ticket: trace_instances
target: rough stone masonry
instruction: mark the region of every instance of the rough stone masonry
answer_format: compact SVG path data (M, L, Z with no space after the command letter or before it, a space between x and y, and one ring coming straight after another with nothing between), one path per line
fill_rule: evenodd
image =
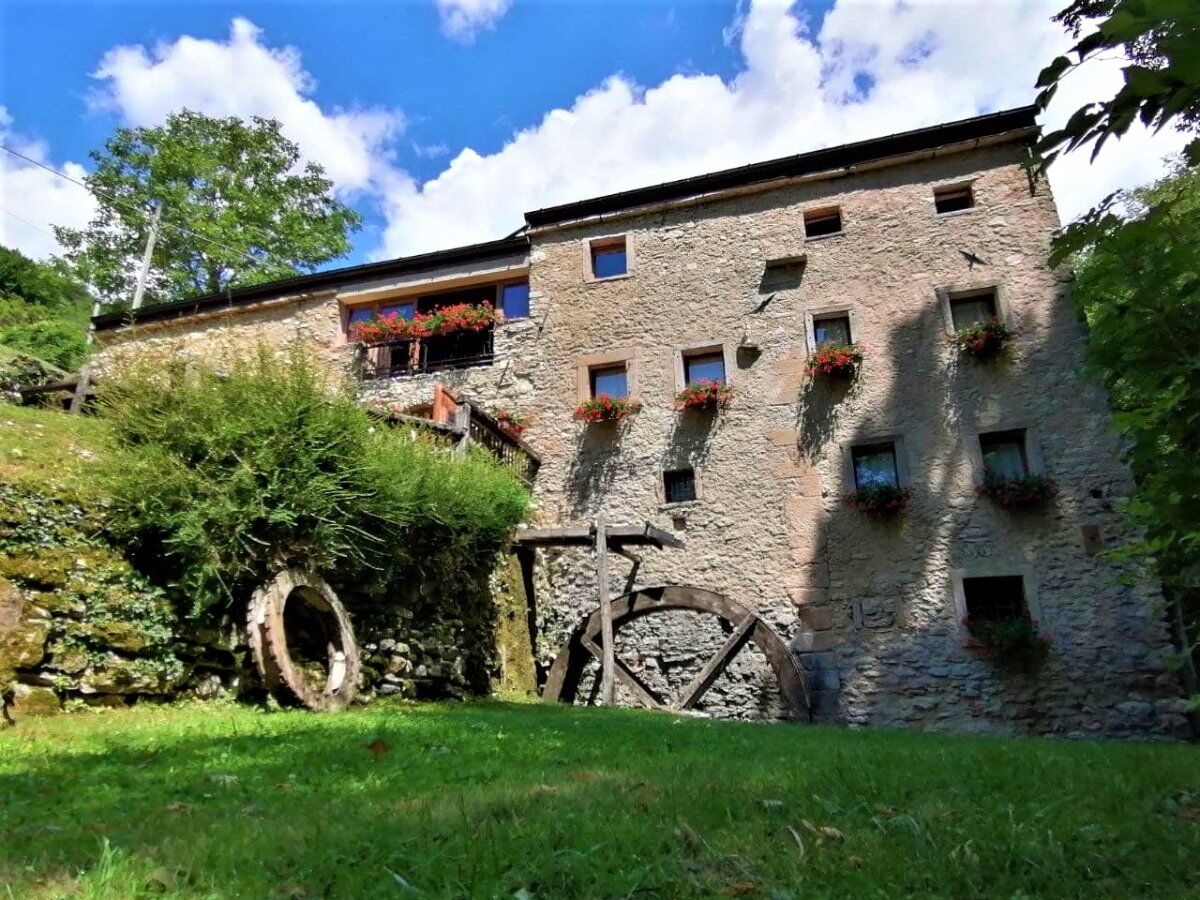
M447 371L407 371L362 382L365 403L427 404L436 380L485 408L515 410L533 418L526 439L543 458L534 489L539 525L584 524L603 508L609 522L649 522L684 536L687 549L645 553L637 584L692 584L719 591L762 616L788 641L806 669L818 721L985 732L1174 735L1186 729L1157 585L1133 579L1101 553L1127 540L1117 509L1131 487L1101 386L1080 375L1084 337L1061 274L1046 267L1049 241L1059 222L1049 187L1023 167L1038 130L1027 108L530 214L517 238L246 289L129 319L101 316L102 367L123 354L154 349L201 357L256 341L310 343L331 366L353 373L358 352L347 336L350 313L415 298L419 307L444 290L528 281L529 312L496 325L491 353L473 366ZM686 685L726 636L713 620L693 612L645 618L618 633L618 656L664 697ZM1050 642L1045 661L1022 671L973 650L964 621L983 578L1001 578ZM593 559L585 549L542 553L539 568L537 654L545 664L597 601ZM984 474L980 435L1014 435L1027 470L1053 478L1058 494L1040 509L1007 510L976 493ZM775 717L780 703L770 668L748 648L708 692L700 708L722 716ZM882 520L847 506L860 452L890 447L896 482L910 493L903 515ZM984 293L1013 336L995 360L973 360L955 345L952 302ZM685 357L700 351L719 355L736 399L715 416L678 412L673 399L685 382ZM623 367L629 393L644 403L641 413L617 427L580 425L571 413L590 394L593 371ZM845 319L864 360L848 382L807 376L806 364L830 318ZM624 242L626 272L596 278L592 251ZM697 499L668 503L663 472L692 470ZM934 192L967 189L972 206L939 214ZM834 233L806 238L805 216L840 212ZM627 570L614 565L612 594L624 591Z

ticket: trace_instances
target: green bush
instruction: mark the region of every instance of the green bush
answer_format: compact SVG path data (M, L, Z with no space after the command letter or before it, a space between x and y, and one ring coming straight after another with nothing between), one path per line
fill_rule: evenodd
M464 586L490 571L511 530L527 511L528 494L516 475L482 451L452 456L445 444L407 429L394 429L374 419L356 403L348 386L326 380L321 364L296 348L281 358L264 349L230 361L220 369L146 360L104 380L100 397L101 414L111 422L116 445L107 467L113 501L110 528L130 549L139 567L177 588L188 616L216 610L247 598L252 588L281 566L295 564L318 571L371 597L393 596L400 584L434 581Z

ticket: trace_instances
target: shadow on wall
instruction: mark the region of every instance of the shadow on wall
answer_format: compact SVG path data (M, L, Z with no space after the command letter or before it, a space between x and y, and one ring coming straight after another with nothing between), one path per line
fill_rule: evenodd
M843 504L821 520L817 542L831 578L827 595L829 631L799 634L794 645L808 674L819 720L885 726L913 726L963 731L1022 733L1133 733L1149 730L1154 695L1163 696L1164 682L1148 651L1166 639L1162 624L1147 620L1150 604L1131 605L1116 568L1083 556L1080 529L1062 522L1103 516L1111 534L1117 524L1093 498L1097 477L1089 464L1102 433L1071 425L1096 423L1086 409L1062 407L1087 390L1061 359L1063 351L1080 354L1079 326L1066 300L1061 300L1046 325L1016 318L1014 340L997 360L977 361L961 356L946 332L942 313L933 296L918 315L889 329L886 341L863 360L862 386L822 386L809 379L802 400L798 450L811 461L842 451L833 440L839 418L869 385L872 405L858 413L862 423L845 440L864 443L900 434L909 472L910 502L895 521L876 521ZM1036 672L1014 672L968 648L953 596L953 571L982 574L1023 574L1037 595L1041 626L1054 640L1049 656ZM999 508L974 493L968 451L980 428L1031 427L1043 443L1046 472L1059 483L1060 494L1047 508L1016 513ZM870 381L886 370L893 374L884 391ZM976 271L962 278L986 279L989 273ZM834 458L829 467L840 474L843 462Z

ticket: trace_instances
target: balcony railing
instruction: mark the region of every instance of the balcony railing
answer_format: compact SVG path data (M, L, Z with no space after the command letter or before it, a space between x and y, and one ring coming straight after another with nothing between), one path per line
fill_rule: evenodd
M463 331L452 334L420 339L405 339L368 347L363 350L361 360L361 377L368 380L422 374L491 365L494 359L494 330L490 328L480 332Z

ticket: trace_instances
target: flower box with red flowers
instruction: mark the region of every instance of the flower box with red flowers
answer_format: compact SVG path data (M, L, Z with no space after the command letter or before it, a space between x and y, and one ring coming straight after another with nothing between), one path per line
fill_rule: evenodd
M637 414L642 409L642 404L639 400L622 397L615 397L605 394L601 394L580 404L574 411L573 416L575 420L587 423L594 423L617 422L625 420Z
M495 310L489 302L479 304L459 303L440 308L428 313L417 313L409 320L395 313L356 324L351 328L351 340L371 345L407 339L420 339L446 335L462 331L482 331L494 325L498 318Z
M497 409L493 415L502 432L519 439L532 423L532 417L516 413L503 409Z
M713 411L727 408L733 401L733 388L726 383L710 380L703 380L690 383L675 396L676 409L680 411L690 410L703 411Z
M847 496L846 503L852 508L866 514L878 517L886 517L898 515L907 505L910 495L909 490L892 484L880 484L860 488Z
M967 647L983 657L1003 662L1039 663L1047 656L1052 638L1039 632L1039 622L1026 615L1006 618L992 619L967 618L962 621L968 632Z
M962 352L979 359L993 356L1001 351L1011 336L1011 330L997 319L993 318L983 322L958 330L955 334L955 341Z
M1028 474L1020 477L1004 479L988 476L983 484L976 489L979 494L987 497L999 506L1006 508L1031 508L1043 505L1050 501L1057 493L1057 487L1054 481L1047 476L1036 474Z
M855 344L826 343L817 347L807 362L806 371L809 376L819 375L834 378L850 379L854 376L863 358L861 350Z

